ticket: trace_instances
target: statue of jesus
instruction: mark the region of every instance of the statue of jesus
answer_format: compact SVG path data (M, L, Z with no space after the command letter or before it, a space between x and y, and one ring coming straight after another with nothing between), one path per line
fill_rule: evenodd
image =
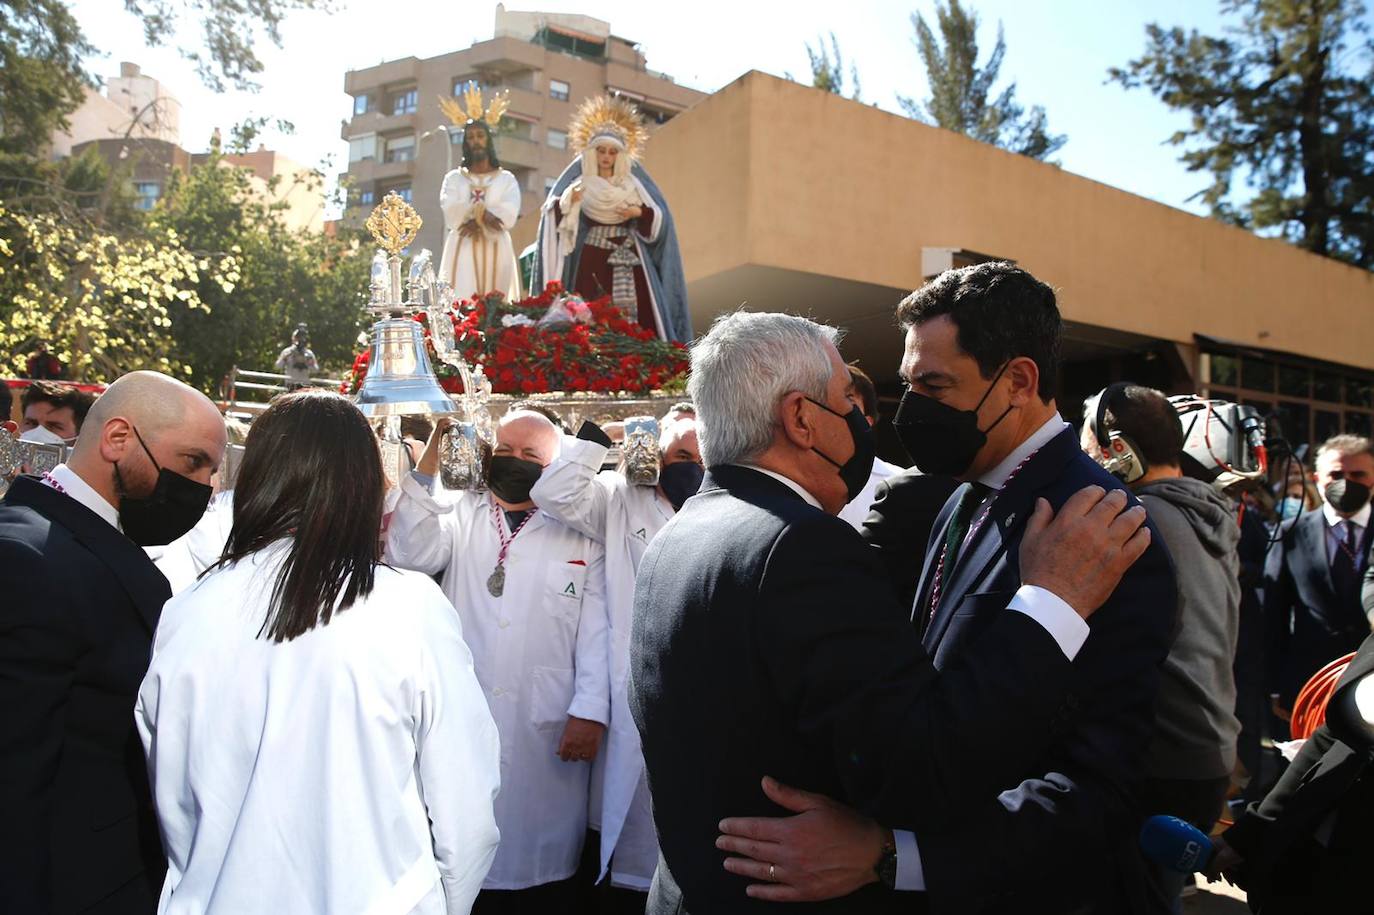
M519 273L509 231L520 214L521 193L517 179L511 172L500 167L488 119L470 118L462 129L462 166L449 172L442 183L440 201L446 227L439 278L450 285L457 296L466 299L498 291L511 301L520 299Z

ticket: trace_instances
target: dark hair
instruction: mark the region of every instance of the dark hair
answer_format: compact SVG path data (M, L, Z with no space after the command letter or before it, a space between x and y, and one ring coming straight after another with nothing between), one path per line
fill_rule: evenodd
M548 419L561 434L568 434L569 431L561 416L551 408L541 403L531 400L520 400L511 403L506 412L510 413L522 411L538 413Z
M0 422L10 421L13 408L13 395L8 385L0 381Z
M468 142L468 131L475 127L480 128L487 136L487 145L486 149L488 162L495 168L501 167L496 151L494 131L483 121L470 120L464 125L462 143L462 166L471 166L471 149Z
M1054 397L1059 365L1062 322L1053 290L1026 271L1008 262L989 262L945 272L901 301L896 310L897 322L904 330L942 315L949 315L956 328L958 347L977 361L982 377L990 380L1009 360L1023 356L1032 359L1039 369L1038 395L1046 404Z
M385 484L377 441L367 421L351 401L333 392L314 390L281 395L252 423L234 489L232 528L217 567L230 565L284 538L293 542L275 583L267 615L258 634L282 643L328 623L332 617L372 591L378 561Z
M1175 408L1161 391L1138 385L1131 384L1121 389L1113 397L1103 417L1103 431L1117 431L1129 438L1150 466L1180 465L1184 441L1182 426Z
M434 424L427 417L420 415L403 415L400 420L400 429L402 437L413 439L423 442L427 442L433 432Z
M48 381L38 380L30 383L22 396L21 407L25 412L33 403L48 403L52 409L70 408L73 413L76 427L79 432L90 409L96 398L94 394L82 391L73 385L55 383ZM4 417L8 419L8 411Z
M855 363L847 364L852 383L862 403L862 410L865 416L876 421L879 415L879 402L876 387L870 376Z

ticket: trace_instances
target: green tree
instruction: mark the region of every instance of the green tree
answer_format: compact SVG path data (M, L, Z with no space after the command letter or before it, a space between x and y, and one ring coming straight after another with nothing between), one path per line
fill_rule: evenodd
M1194 196L1207 204L1215 217L1254 230L1270 230L1308 250L1374 269L1374 62L1364 7L1358 0L1222 0L1222 11L1239 19L1224 38L1149 24L1145 54L1123 67L1111 69L1109 77L1127 88L1146 87L1171 108L1190 113L1190 126L1171 135L1171 143L1185 148L1180 157L1190 171L1210 173L1212 184ZM1254 193L1238 201L1235 186L1239 177Z
M61 0L6 0L6 12L0 16L0 164L15 155L40 156L53 130L67 127L67 117L81 103L86 88L94 84L82 65L80 59L94 50L85 40L74 17Z
M846 76L841 52L835 35L832 31L829 36L831 48L827 49L824 38L818 38L815 50L808 42L805 46L811 70L813 87L841 96L846 95ZM856 101L860 100L861 88L857 66L851 63L848 76L849 85L848 97Z
M234 167L213 150L208 161L184 175L176 174L149 217L152 225L181 237L199 259L230 257L240 266L233 290L202 277L195 290L203 308L172 304L170 314L175 357L192 368L192 384L212 391L233 366L268 372L298 321L309 324L312 347L326 369L341 373L352 361L363 328L371 249L361 245L361 234L346 232L337 236L289 229L283 219L284 203L271 202L282 195L281 177L264 186L246 169ZM305 180L323 180L316 172Z
M922 102L898 95L898 102L909 116L1042 161L1062 147L1068 137L1049 133L1046 114L1041 105L1026 109L1015 100L1016 85L1013 80L994 99L989 96L999 75L1006 48L1002 26L999 21L996 45L985 64L978 66L977 13L954 0L944 4L936 1L936 21L940 34L938 39L922 15L911 13L917 49L926 70L931 95Z

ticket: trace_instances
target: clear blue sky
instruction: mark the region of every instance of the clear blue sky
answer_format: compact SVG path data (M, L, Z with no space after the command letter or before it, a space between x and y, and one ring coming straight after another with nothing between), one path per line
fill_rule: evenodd
M1187 122L1143 90L1128 91L1105 82L1107 69L1139 55L1144 46L1144 25L1150 21L1219 33L1222 23L1215 0L970 0L981 19L980 62L991 49L1001 20L1008 48L998 89L1009 79L1017 81L1019 101L1046 107L1051 129L1070 138L1057 157L1065 169L1171 205L1200 211L1185 199L1208 183L1204 175L1189 174L1177 161L1178 150L1164 141ZM333 157L327 173L338 171L346 156L339 130L352 108L343 90L344 71L400 57L437 55L492 37L495 5L457 0L337 0L342 9L333 15L295 13L283 26L283 49L260 42L265 68L260 94L209 92L173 49L147 49L138 22L115 0L75 0L71 6L88 37L106 56L88 61L98 75L116 74L121 60L138 62L182 101L182 145L203 150L213 127L227 128L251 115L282 117L297 125L294 136L267 135L264 142L309 165ZM508 3L509 8L583 13L610 21L614 33L639 42L651 67L695 88L712 92L752 69L810 79L804 44L834 31L845 57L858 63L865 101L898 112L897 94L924 98L926 87L908 15L915 9L934 22L934 0L862 3L774 3L708 0L687 4L658 2L612 3L601 0L534 0ZM191 23L184 37L194 40L197 24Z

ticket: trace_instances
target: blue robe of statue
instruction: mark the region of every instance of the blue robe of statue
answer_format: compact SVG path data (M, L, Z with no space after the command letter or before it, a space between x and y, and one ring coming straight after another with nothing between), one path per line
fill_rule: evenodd
M693 337L686 293L685 279L674 223L662 193L640 164L634 163L631 172L651 198L650 203L661 221L654 241L637 240L642 268L653 297L665 339L686 343ZM580 258L591 223L585 215L580 216L574 249L566 256L560 276L549 276L545 261L556 244L556 225L553 204L582 172L582 161L580 155L564 170L551 190L542 209L531 277L530 292L537 294L551 280L560 280L566 290L575 290Z

